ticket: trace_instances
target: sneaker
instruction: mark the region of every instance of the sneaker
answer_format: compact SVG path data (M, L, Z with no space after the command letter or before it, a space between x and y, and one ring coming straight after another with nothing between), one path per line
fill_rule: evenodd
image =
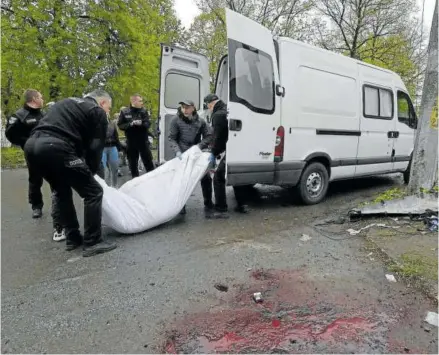
M53 241L60 242L60 241L64 241L66 239L65 230L62 228L55 228L53 234Z
M38 208L34 208L36 209L33 209L32 216L32 218L36 219L37 218L41 218L42 216L42 209Z
M247 214L249 212L248 208L249 207L245 205L241 205L236 207L235 207L234 211L238 213Z
M90 246L84 246L83 249L83 257L88 257L107 252L113 250L117 248L117 246L115 243L111 243L106 241L102 241Z

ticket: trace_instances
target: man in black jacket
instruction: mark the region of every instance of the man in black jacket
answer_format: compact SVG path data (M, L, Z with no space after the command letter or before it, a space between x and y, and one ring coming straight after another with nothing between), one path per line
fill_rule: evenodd
M41 93L33 89L29 89L24 92L25 105L17 111L9 119L6 126L5 134L7 138L12 144L17 145L23 148L30 135L33 128L35 128L44 115L42 109L44 102ZM38 218L42 217L43 199L41 188L44 180L37 170L32 170L28 168L29 177L28 179L29 183L28 198L32 208L32 218Z
M226 144L228 140L228 136L229 132L228 128L227 111L227 105L214 94L209 94L203 99L208 109L212 112L211 119L213 130L213 140L211 145L212 161L226 151ZM226 155L220 162L215 173L213 181L215 196L215 208L217 212L212 216L215 218L228 218L228 207L226 197ZM237 203L236 212L243 213L248 213L247 206L244 205L244 201L243 190L234 186L234 192Z
M104 90L96 90L82 98L70 98L62 100L56 103L33 131L24 148L27 161L30 169L38 169L44 178L50 185L56 195L60 213L61 223L65 228L66 234L66 250L72 250L83 244L83 257L90 256L115 249L117 245L103 241L101 233L102 202L103 192L102 188L94 178L100 164L107 130L107 114L111 107L111 97ZM72 188L84 199L84 238L79 231L79 226L72 197Z
M134 94L130 99L131 104L129 108L122 109L119 116L118 123L118 127L125 132L127 143L127 156L132 177L134 178L139 176L138 162L140 153L143 164L147 172L154 170L153 158L149 146L148 137L149 133L150 121L149 115L143 106L143 98L138 94Z
M209 127L204 119L200 118L196 110L194 102L190 100L186 100L179 103L181 106L178 110L177 114L172 120L170 126L169 139L172 148L179 159L181 159L182 153L197 144L201 150L208 148L212 137ZM214 206L212 200L212 180L208 172L201 180L201 184L204 202L206 217L213 212ZM180 213L185 215L186 211L185 206Z

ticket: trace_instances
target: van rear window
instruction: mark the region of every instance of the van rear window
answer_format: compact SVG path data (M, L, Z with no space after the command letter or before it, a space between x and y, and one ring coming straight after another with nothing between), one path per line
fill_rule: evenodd
M368 85L363 85L363 113L364 117L368 118L383 119L392 120L394 111L393 94L391 90Z
M258 49L229 39L230 80L230 102L239 102L255 112L267 114L273 114L275 107L274 84L274 70L272 57L268 54Z
M190 100L194 101L197 109L200 109L200 80L197 78L182 74L178 73L170 73L166 75L165 84L165 91L164 103L166 107L171 109L175 109L179 107L178 103L184 100Z

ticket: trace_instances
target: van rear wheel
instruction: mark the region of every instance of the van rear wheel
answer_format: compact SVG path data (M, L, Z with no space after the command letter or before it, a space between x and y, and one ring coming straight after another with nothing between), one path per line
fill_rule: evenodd
M307 205L311 205L319 203L323 200L326 195L328 189L329 177L328 171L324 165L318 162L314 162L307 166L304 171L300 180L298 187L298 191L301 199L303 203Z

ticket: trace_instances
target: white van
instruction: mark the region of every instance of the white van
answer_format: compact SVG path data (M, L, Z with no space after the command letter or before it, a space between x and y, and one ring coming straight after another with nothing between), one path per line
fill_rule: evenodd
M227 185L239 185L270 184L291 187L296 186L304 204L316 204L324 198L330 181L403 171L407 179L414 142L416 116L407 89L398 75L390 71L287 38L274 38L269 30L257 23L227 8L226 14L228 45L228 54L221 59L215 83L215 92L228 105L229 139L227 145ZM175 115L179 100L193 99L199 109L203 105L202 99L209 91L209 64L206 57L174 46L162 45L160 100L160 163L174 157L167 140L171 116Z

